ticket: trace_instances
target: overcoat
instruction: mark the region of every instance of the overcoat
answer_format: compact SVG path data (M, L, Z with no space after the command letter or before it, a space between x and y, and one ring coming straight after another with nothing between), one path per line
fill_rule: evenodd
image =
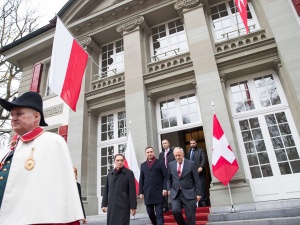
M130 209L136 209L137 205L137 200L134 175L132 171L124 167L122 167L118 172L114 169L107 174L106 184L105 189L102 200L102 207L107 207L107 225L129 225L130 221Z
M200 167L202 167L202 171L198 174L206 174L206 167L205 169L207 161L206 151L202 148L196 148L194 152L194 160L193 160L195 163L197 170ZM190 159L191 149L190 149L189 153L187 155L187 159Z
M169 163L176 160L175 159L173 152L173 148L170 147L168 152L167 155L167 162ZM163 161L164 163L165 161L165 151L164 149L161 153L160 151L159 158L159 159Z
M143 194L144 196L144 201L145 205L155 204L159 204L164 202L163 196L162 193L163 190L167 190L167 171L163 161L158 159L156 159L151 168L151 170L147 164L147 161L141 164L141 168L139 184L139 194Z

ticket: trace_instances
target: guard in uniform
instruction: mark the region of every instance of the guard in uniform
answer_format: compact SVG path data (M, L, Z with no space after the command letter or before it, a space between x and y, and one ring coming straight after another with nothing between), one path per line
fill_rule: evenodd
M16 134L13 138L12 142L4 149L0 150L0 224L6 224L15 225L26 224L35 225L42 224L47 225L58 224L79 225L79 220L84 219L79 196L74 176L72 163L69 151L65 140L57 134L46 132L39 126L47 126L43 113L43 104L41 96L35 92L27 92L10 102L0 98L0 105L6 110L11 112L11 120L12 128Z

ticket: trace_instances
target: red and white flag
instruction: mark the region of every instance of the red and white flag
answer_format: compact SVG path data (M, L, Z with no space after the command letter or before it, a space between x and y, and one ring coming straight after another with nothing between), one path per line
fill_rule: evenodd
M135 179L136 193L138 196L139 186L140 169L138 165L136 156L132 139L131 133L130 130L127 139L126 147L125 152L125 159L124 166L129 169L133 171Z
M86 66L88 58L88 54L84 50L74 38L63 24L57 16L56 28L53 45L51 61L50 69L49 82L49 86L52 91L63 99L68 106L74 111L76 111L76 105L78 100L81 87L82 80Z
M229 144L221 126L215 114L214 113L213 124L213 142L212 161L212 165L213 175L221 182L226 186L232 178L239 168L237 161L233 152Z
M235 4L238 9L240 15L244 24L246 31L247 35L248 34L248 30L249 30L248 26L247 17L247 0L234 0L235 2Z

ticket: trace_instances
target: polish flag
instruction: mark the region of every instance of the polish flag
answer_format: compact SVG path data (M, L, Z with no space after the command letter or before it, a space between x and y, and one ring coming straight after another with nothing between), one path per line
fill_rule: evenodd
M136 193L137 196L138 194L139 188L139 184L140 170L138 165L136 156L132 139L131 133L129 130L129 132L126 145L125 153L125 157L124 166L129 169L133 171L135 179Z
M248 29L247 14L247 0L235 0L235 4L238 9L238 10L243 22L246 29L246 33L248 34L249 28Z
M52 91L63 99L68 106L74 111L76 111L76 106L79 96L83 75L84 74L88 58L88 54L84 50L74 38L63 24L59 18L57 17L56 29L54 38L51 61L50 69L49 82L49 86Z
M214 113L213 124L213 142L212 161L212 165L213 175L221 182L226 186L232 178L239 168L237 161L233 152L228 142L221 126L215 114Z

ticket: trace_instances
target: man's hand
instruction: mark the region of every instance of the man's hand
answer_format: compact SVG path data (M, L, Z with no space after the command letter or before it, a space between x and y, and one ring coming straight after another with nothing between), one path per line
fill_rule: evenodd
M168 195L170 196L170 191L168 191Z
M201 167L198 168L198 173L202 172L203 168Z
M142 194L140 194L139 197L140 199L144 199L144 195Z
M162 195L165 196L167 195L167 190L163 190Z
M87 224L87 220L85 219L81 220L81 222L85 225Z
M106 213L107 211L107 207L102 207L101 210L102 208L102 212Z
M132 216L135 216L136 213L136 209L130 209L131 211Z
M197 195L196 197L198 202L200 201L201 198L202 197Z

